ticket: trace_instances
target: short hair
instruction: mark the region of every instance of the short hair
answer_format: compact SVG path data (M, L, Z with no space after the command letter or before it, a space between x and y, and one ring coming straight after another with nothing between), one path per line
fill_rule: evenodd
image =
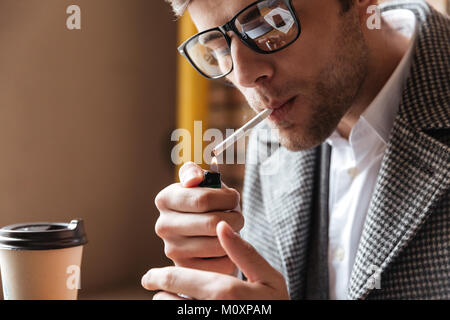
M164 0L167 2L171 5L174 12L176 16L182 16L190 3L190 2L194 0ZM346 12L351 8L353 4L353 0L339 0L339 1L341 5L342 12Z

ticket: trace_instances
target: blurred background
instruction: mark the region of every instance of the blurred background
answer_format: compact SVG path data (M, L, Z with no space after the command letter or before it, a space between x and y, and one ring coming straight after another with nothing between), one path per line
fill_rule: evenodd
M140 287L140 279L149 267L170 264L164 257L162 243L153 231L158 214L153 201L158 191L174 181L174 168L170 160L170 134L175 127L176 53L176 24L169 7L164 1L132 0L0 0L0 170L0 226L28 221L69 221L76 217L84 219L89 242L85 248L83 259L80 298L146 298L149 294ZM75 3L81 7L81 30L68 30L66 26L66 7Z
M210 128L238 128L254 114L237 91L219 81L209 81L202 78L176 54L177 44L196 32L188 16L176 21L164 0L0 0L0 136L0 227L15 223L35 221L69 221L74 218L84 218L89 241L84 250L80 299L149 299L152 295L140 287L140 278L149 268L167 265L171 262L164 257L162 241L154 234L154 224L159 214L154 205L154 198L161 189L176 180L176 167L172 164L170 153L174 143L169 140L174 128L185 128L192 131L194 120L203 120L203 130ZM226 184L241 190L244 165L234 164L220 167ZM67 30L66 25L66 9L71 3L81 7L81 30ZM448 0L436 0L432 4L444 12L448 9Z

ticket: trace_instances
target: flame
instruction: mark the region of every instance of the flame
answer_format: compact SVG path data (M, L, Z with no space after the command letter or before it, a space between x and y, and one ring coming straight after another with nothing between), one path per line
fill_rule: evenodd
M218 172L219 168L218 167L218 162L216 157L214 157L216 156L212 157L210 165L210 170L213 172Z

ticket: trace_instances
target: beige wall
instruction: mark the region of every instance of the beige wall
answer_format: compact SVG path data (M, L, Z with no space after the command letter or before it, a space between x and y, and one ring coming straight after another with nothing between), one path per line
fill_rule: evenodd
M27 221L68 221L76 216L85 219L89 242L84 254L81 297L118 285L139 287L140 278L147 268L168 263L163 257L162 244L154 235L154 225L157 215L153 202L156 193L173 179L169 145L170 133L174 126L176 31L170 8L161 0L0 0L0 226ZM82 31L69 31L66 27L66 7L71 4L78 4L82 10Z

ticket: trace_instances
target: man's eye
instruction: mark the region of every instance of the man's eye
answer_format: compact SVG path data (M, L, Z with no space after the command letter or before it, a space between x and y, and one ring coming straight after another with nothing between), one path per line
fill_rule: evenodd
M216 55L220 57L229 53L229 49L228 46L224 45L221 43L214 43L212 42L207 44L208 49Z

